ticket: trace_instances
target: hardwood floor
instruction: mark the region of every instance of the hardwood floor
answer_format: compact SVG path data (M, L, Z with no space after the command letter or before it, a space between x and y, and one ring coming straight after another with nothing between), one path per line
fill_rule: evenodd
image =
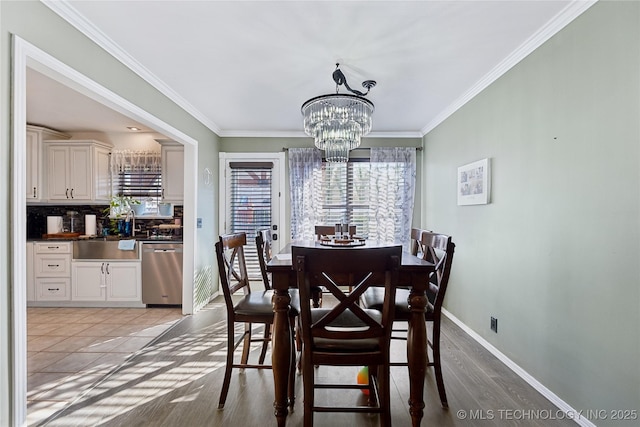
M80 398L41 425L70 427L75 426L227 426L276 425L272 407L273 379L270 370L247 370L243 373L234 371L226 406L222 411L217 409L225 362L225 312L222 300L218 299L194 316L186 317L135 356L125 362ZM499 426L512 425L535 426L570 426L575 422L563 418L559 410L451 322L444 319L442 344L444 377L450 407L447 411L441 408L432 369L428 371L425 387L425 406L424 426ZM408 410L408 387L406 367L392 367L392 419L395 426L410 426ZM378 425L378 417L374 415L352 414L315 414L316 427L349 425L355 427ZM317 395L316 399L325 403L365 402L362 393L346 390L342 393L333 391ZM320 369L317 376L355 382L358 368ZM293 412L288 417L288 426L302 426L302 382L297 376L297 398ZM393 353L398 359L403 355L405 342L394 340ZM257 346L253 358L259 354Z

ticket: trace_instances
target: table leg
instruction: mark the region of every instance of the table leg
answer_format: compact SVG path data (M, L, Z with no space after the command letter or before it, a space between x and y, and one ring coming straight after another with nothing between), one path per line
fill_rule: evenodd
M419 427L424 414L424 383L428 359L427 354L426 324L424 315L427 298L424 291L412 289L408 300L411 313L410 319L408 323L407 344L407 355L410 384L409 411L412 418L412 427Z
M280 290L276 289L273 298L274 320L272 338L272 366L275 390L274 413L277 419L277 426L282 427L286 426L286 418L288 414L288 384L289 372L291 364L291 336L292 332L290 326L288 313L289 313L290 296L287 290Z

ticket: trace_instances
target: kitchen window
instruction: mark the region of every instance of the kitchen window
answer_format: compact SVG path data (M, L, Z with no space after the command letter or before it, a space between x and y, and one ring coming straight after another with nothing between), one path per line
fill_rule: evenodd
M113 180L112 187L114 195L130 197L142 203L144 210L143 214L157 214L158 210L158 204L161 199L162 193L162 180L161 159L160 152L152 151L139 151L124 150L112 152L111 165Z

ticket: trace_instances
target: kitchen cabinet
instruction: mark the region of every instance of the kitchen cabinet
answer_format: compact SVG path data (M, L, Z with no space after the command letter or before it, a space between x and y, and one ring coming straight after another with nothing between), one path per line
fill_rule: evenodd
M109 188L110 177L109 168L110 145L92 140L79 140L71 142L43 141L47 163L48 191L47 199L53 201L108 202L110 193Z
M163 202L183 204L184 196L184 149L182 145L177 143L162 143L161 147L162 177L162 198Z
M39 126L27 125L26 130L26 196L27 202L36 201L40 201L46 198L46 193L42 183L43 179L42 175L43 165L42 141L46 139L66 140L71 137L59 132Z
M137 301L141 301L141 267L140 262L94 261L86 262L72 262L72 290L71 301Z
M27 276L27 300L36 301L68 301L70 297L71 269L71 242L34 242L31 247L27 246L27 263L28 267Z

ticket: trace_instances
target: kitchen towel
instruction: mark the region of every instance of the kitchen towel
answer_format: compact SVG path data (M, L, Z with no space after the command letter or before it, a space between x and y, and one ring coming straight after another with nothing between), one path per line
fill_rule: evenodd
M62 216L47 216L47 234L55 234L60 233L63 231L62 222Z
M119 240L118 245L118 249L121 250L134 250L136 241L134 240Z
M97 230L96 215L85 215L85 235L90 236L94 236L97 234Z

